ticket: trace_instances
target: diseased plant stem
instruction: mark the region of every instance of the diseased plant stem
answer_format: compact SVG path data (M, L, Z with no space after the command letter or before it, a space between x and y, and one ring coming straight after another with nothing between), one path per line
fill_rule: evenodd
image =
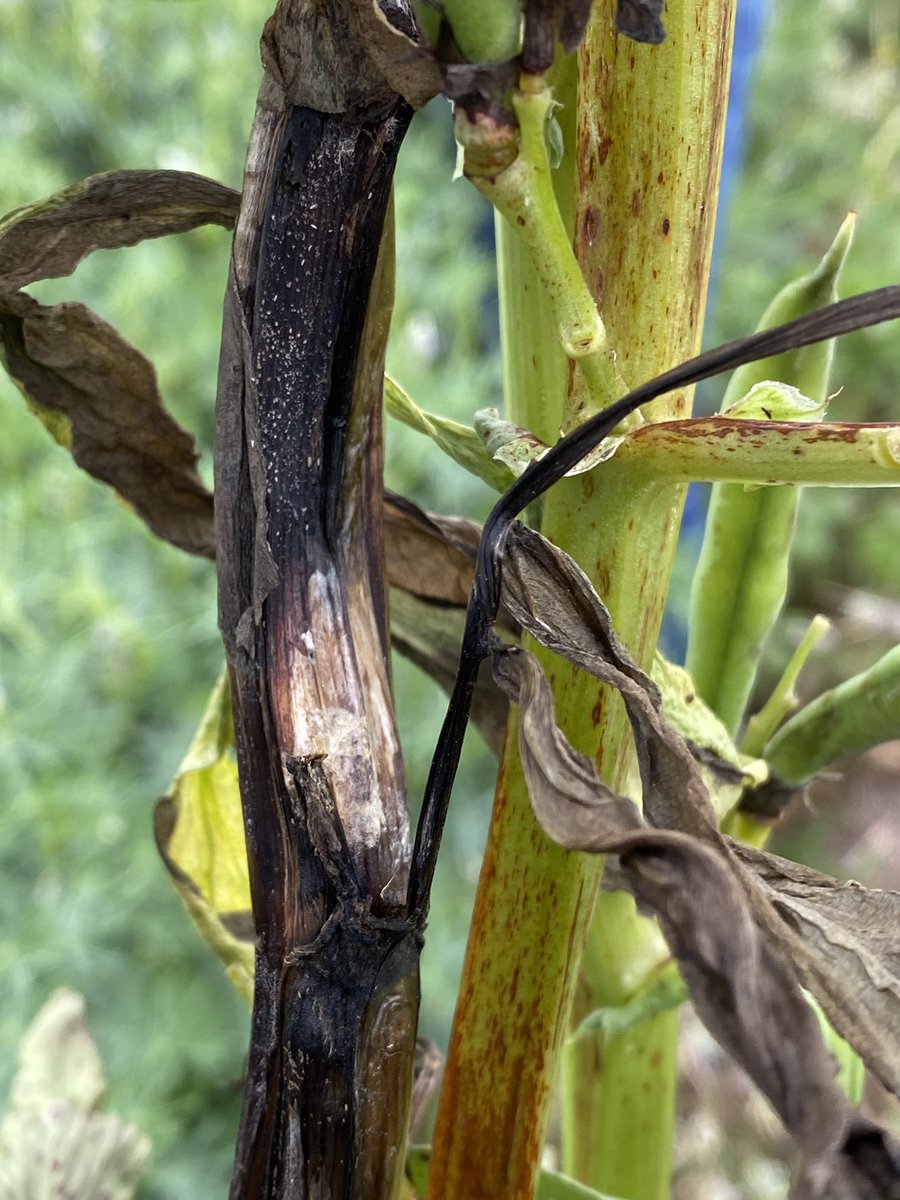
M421 929L405 908L410 853L405 785L391 702L382 539L381 384L392 293L392 242L378 259L394 164L412 109L366 65L345 8L327 16L335 43L317 47L303 34L312 6L285 1L267 27L267 49L279 68L265 75L254 125L226 298L217 410L216 501L220 618L230 673L256 941L256 966L251 1047L231 1193L232 1200L392 1200L402 1160L414 1061ZM356 89L334 104L341 86Z
M636 46L613 36L607 4L598 5L580 60L577 157L576 245L583 270L599 303L623 375L633 385L699 348L710 260L727 93L734 8L732 1L681 0L666 7L667 40L659 47ZM570 1113L565 1160L586 1184L634 1200L664 1200L668 1197L678 1020L677 1011L652 1018L622 1036L609 1038L595 1071L581 1071L577 1090L562 1098ZM625 465L613 461L596 474L598 486L577 507L563 489L545 507L545 531L588 569L611 611L617 629L639 662L649 666L665 602L683 492L662 482L643 487ZM614 990L628 991L620 964L646 952L639 918L619 919L614 896L600 895L580 992L584 1008L598 1007ZM599 712L599 764L612 785L625 783L631 750L619 705L573 691L559 700L578 746L591 736L586 715ZM675 394L643 410L654 422L690 414L690 396ZM603 945L617 942L616 955L603 954ZM592 1153L599 1138L605 1154Z
M668 8L669 41L663 48L637 46L613 33L613 4L599 3L579 63L576 137L575 245L622 373L632 384L649 377L696 350L705 300L727 85L733 5L681 0ZM476 906L435 1141L430 1196L444 1200L485 1197L502 1200L530 1197L601 865L553 847L536 828L523 783L515 740L508 739ZM577 558L608 603L618 630L639 662L649 665L661 620L684 489L627 471L613 459L597 472L564 481L545 499L541 531ZM585 1183L609 1192L622 1180L631 1200L658 1200L667 1195L677 1018L664 1013L629 1032L626 1041L606 1047L606 1070L588 1074L568 1101L566 1160L583 1165ZM606 781L621 790L630 774L631 746L623 708L571 667L545 656L562 726L577 749L596 753ZM544 400L550 418L538 419L533 382L552 379L559 350L539 338L525 346L511 328L503 333L507 359L525 353L535 366L517 373L518 387L507 392L511 419L551 435L558 419L567 428L585 411L584 396L569 365ZM639 942L652 945L657 934L631 914L623 926L602 896L598 905L603 938L617 944L616 963L634 965ZM587 1008L615 992L627 999L627 978L600 952L580 983ZM597 1143L599 1126L614 1109L629 1113L599 1163L578 1148ZM688 415L689 396L679 392L650 407L656 420ZM517 280L517 253L502 263L501 277L511 290L530 282L527 271ZM634 1054L642 1055L653 1078L630 1069ZM637 1154L643 1165L629 1174Z
M621 442L616 456L652 477L678 482L696 480L764 485L784 483L806 486L843 486L866 487L900 486L900 425L884 423L802 423L790 421L736 420L720 416L645 425Z

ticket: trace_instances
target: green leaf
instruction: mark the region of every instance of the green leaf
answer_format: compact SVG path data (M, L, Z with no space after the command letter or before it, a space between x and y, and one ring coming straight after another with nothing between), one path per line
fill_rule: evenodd
M803 394L798 388L772 380L765 380L756 384L740 399L723 410L720 415L733 419L748 420L766 419L776 421L819 421L827 409L828 398L823 396L813 399Z
M248 1000L252 999L254 968L254 937L247 861L227 676L223 674L214 689L199 729L167 796L156 805L154 827L159 851L198 931L222 961L231 982Z
M706 753L700 758L701 772L720 821L739 800L745 786L758 787L769 778L768 764L761 758L748 755L739 750L725 725L701 698L691 677L685 669L669 662L657 653L652 664L651 677L661 691L666 719L688 743Z
M56 991L26 1031L19 1048L19 1067L13 1082L9 1106L0 1126L0 1200L48 1200L67 1195L83 1200L131 1200L152 1151L149 1139L117 1115L96 1113L106 1087L98 1052L84 1021L84 998L68 989Z
M617 1200L607 1194L598 1192L560 1173L545 1168L540 1171L536 1193L536 1200ZM424 1198L426 1194L428 1174L431 1152L431 1146L414 1146L409 1149L407 1160L407 1174L417 1197Z

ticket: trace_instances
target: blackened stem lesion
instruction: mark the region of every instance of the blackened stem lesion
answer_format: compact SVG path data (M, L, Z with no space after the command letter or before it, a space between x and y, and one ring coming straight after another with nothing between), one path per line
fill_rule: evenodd
M251 1051L231 1196L237 1197L389 1197L404 1136L415 1053L420 927L404 910L410 857L405 786L391 708L380 533L372 524L381 510L379 387L383 352L370 302L397 152L412 111L393 96L364 110L332 115L296 104L264 117L265 177L247 191L236 246L245 259L235 265L227 300L219 392L217 484L221 624L228 652L257 941L257 964Z

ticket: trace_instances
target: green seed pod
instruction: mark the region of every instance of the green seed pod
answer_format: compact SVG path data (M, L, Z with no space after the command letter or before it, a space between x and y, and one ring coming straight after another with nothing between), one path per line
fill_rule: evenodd
M775 379L798 388L804 395L822 403L826 397L835 343L830 340L749 364L734 372L723 400L723 411L736 402L759 382ZM758 329L770 328L838 300L837 284L855 232L856 212L850 212L843 222L832 244L813 271L789 283L777 294L761 318Z
M843 757L860 752L880 743L900 737L900 647L895 647L870 668L823 694L802 709L783 725L766 747L765 755L773 775L785 783L798 786Z
M521 48L522 16L521 0L443 0L441 7L445 19L449 24L458 47L468 62L479 64L505 62L517 56Z
M747 490L741 485L721 483L713 487L702 549L692 591L687 666L699 694L734 736L738 732L756 676L762 647L784 603L799 491L794 487L778 486ZM822 418L834 345L830 341L748 365L735 372L725 396L724 409L736 406L742 418L750 415L742 398L761 384L775 378L790 386L777 393L778 419L805 421ZM818 268L786 286L770 304L759 327L770 327L837 300L837 281L852 238L855 215L850 213ZM768 419L771 412L762 389L752 399L764 398L756 419ZM801 403L792 406L790 388L799 390Z

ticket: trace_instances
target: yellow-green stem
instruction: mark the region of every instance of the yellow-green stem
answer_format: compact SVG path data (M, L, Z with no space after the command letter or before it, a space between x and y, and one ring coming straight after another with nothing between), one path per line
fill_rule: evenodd
M671 1145L675 1109L670 1103L647 1105L646 1096L661 1094L668 1102L676 1079L678 1008L657 1014L622 1033L610 1037L601 1031L583 1033L567 1045L563 1057L562 1090L563 1097L562 1168L567 1174L584 1181L603 1177L610 1193L617 1196L659 1196L668 1194L669 1153L647 1152L648 1148ZM668 952L655 923L638 916L633 899L621 892L602 896L597 908L603 919L595 922L582 964L572 1017L572 1029L597 1008L622 1008L656 972L660 961ZM593 1137L582 1137L581 1113L584 1105L596 1115L597 1080L606 1074L632 1081L616 1105L607 1107L591 1125Z
M613 34L612 3L598 4L580 60L577 136L576 246L584 274L598 303L622 373L635 385L698 349L705 304L728 81L733 15L732 0L671 0L666 9L667 41L660 47L639 46ZM677 1012L663 1013L606 1042L590 1066L575 1049L566 1073L564 1162L585 1184L633 1200L668 1200L678 1019ZM546 502L543 531L578 557L606 600L617 628L639 662L650 664L667 591L683 493L674 483L641 484L640 475L614 459L588 477L565 482ZM645 953L649 935L635 917L624 918L613 896L600 895L578 994L582 1013L629 986L622 964ZM599 696L587 680L558 697L561 721L582 749L593 718L600 738L598 760L606 778L621 785L627 775L631 748L620 706ZM689 415L691 396L676 393L648 407L644 417L659 421Z
M598 861L569 854L547 840L532 817L514 737L508 742L502 763L443 1084L429 1176L430 1200L532 1200L545 1135L561 1047L577 975L577 958L587 928L599 873ZM506 218L498 218L498 254L506 414L550 442L555 441L563 415L569 366L558 339L552 299L524 241ZM574 129L574 61L553 71L564 139L571 145ZM574 176L571 157L554 176L564 221L572 220ZM559 663L561 677L571 677L571 668Z
M591 31L579 57L574 149L577 178L573 231L580 264L605 326L604 358L634 383L650 377L698 350L705 302L731 44L733 0L669 0L666 46L641 47L614 33L615 2L595 3ZM601 867L599 860L564 852L545 838L533 820L514 739L505 748L449 1053L429 1179L430 1200L531 1200ZM611 608L615 624L638 661L649 667L662 617L683 496L683 485L650 479L611 460L603 469L563 481L546 499L541 531L578 558ZM603 1142L603 1161L586 1164L584 1181L603 1191L615 1191L609 1180L623 1180L625 1200L663 1200L667 1195L678 1018L664 1012L607 1043L601 1057L606 1069L578 1075L584 1112L567 1103L568 1159L581 1163L578 1147ZM586 402L583 374L559 356L558 324L504 330L505 360L526 356L507 398L507 416L550 440L557 424L577 421ZM543 655L563 727L577 748L595 754L607 782L624 789L633 770L630 734L621 703L565 663ZM655 928L619 898L600 898L601 920L579 988L588 1007L616 995L626 1000L666 954ZM533 287L536 272L551 289L560 287L559 263L530 237L533 272L521 275ZM656 419L688 415L691 397L680 392L651 408ZM500 266L504 286L515 295L522 246ZM547 307L559 314L558 292ZM501 311L514 311L508 294Z

